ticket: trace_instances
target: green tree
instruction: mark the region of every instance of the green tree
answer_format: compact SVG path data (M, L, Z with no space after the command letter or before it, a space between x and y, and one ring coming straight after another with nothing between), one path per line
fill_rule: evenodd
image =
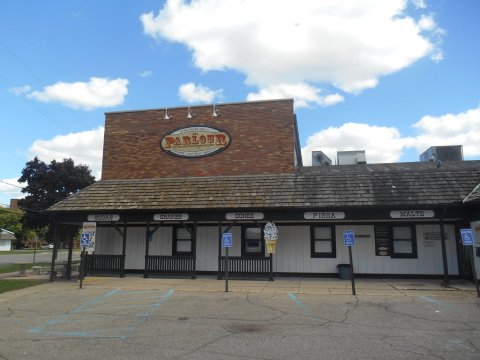
M53 160L50 164L46 164L37 157L27 163L18 181L28 183L21 192L28 193L26 197L18 202L20 208L24 211L23 222L25 227L36 230L47 229L45 237L48 241L53 241L53 233L52 220L48 215L46 211L49 207L95 182L95 178L91 175L91 171L87 165L75 165L71 158L65 159L61 162ZM71 233L78 231L72 229ZM62 234L65 236L72 234Z
M0 209L0 228L5 229L14 233L17 239L21 236L23 228L21 220L22 220L22 213L11 211L7 209Z

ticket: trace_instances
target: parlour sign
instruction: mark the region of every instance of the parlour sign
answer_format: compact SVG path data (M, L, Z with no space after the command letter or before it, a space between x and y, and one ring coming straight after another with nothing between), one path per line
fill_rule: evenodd
M169 134L163 136L160 142L160 147L166 152L171 155L192 158L212 155L220 152L226 149L229 145L231 141L231 137L226 131L212 127L202 126L197 126L178 129Z

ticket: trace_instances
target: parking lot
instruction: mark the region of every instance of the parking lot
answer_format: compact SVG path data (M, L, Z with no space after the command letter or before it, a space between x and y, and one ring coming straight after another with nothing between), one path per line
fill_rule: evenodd
M60 281L0 295L0 359L133 359L386 359L478 359L480 347L480 303L472 284L454 280L449 288L440 287L438 280L357 280L357 296L351 296L350 282L336 279L277 279L273 282L237 280L229 281L229 293L224 292L224 282L213 278L185 279L146 279L130 275L125 279L92 277L86 279L83 290L76 281Z

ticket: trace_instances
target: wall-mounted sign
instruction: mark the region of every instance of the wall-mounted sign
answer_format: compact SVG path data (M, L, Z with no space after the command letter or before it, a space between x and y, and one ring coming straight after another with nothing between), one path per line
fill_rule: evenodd
M85 247L87 251L95 251L96 228L96 222L84 222L83 225L82 235L88 234L88 242L85 244L81 247Z
M176 156L193 158L207 156L215 154L224 150L228 147L231 141L230 135L224 130L203 126L197 126L178 129L169 134L163 136L160 142L160 147L166 152L172 155Z
M391 254L390 229L388 225L380 224L374 225L375 241L375 256L390 256Z
M345 213L343 212L305 212L304 214L304 218L308 220L333 220L344 219L345 217Z
M434 211L432 210L394 210L390 211L390 217L396 219L403 219L422 218L433 218L434 216Z
M154 218L155 221L184 221L189 219L189 214L187 213L162 213L160 214L154 214L153 218Z
M441 233L438 231L433 231L429 232L424 232L423 235L423 239L426 240L441 240ZM447 240L448 238L448 233L445 232L444 235L444 239Z
M264 218L264 214L261 212L239 212L237 213L227 213L226 215L226 219L229 220L260 220Z
M88 221L97 222L108 222L119 221L120 219L120 215L116 214L90 214L92 215L88 215Z

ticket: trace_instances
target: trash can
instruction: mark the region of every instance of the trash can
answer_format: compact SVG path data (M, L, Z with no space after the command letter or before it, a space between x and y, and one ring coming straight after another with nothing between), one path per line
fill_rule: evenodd
M350 280L351 278L351 268L349 264L338 264L337 267L339 274L339 278L345 280Z

